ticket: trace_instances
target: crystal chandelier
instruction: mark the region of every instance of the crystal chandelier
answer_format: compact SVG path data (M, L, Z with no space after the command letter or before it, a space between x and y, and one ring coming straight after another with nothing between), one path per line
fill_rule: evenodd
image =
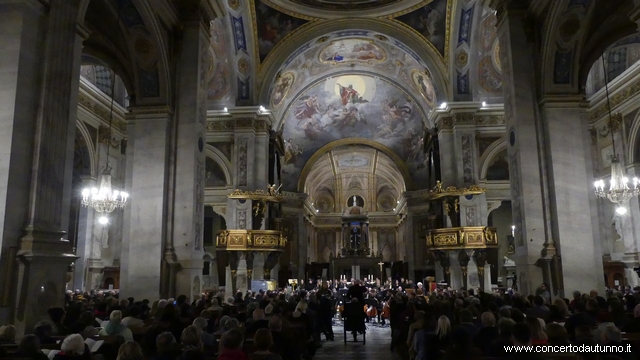
M82 205L86 207L92 208L101 215L98 222L103 225L108 224L107 214L111 213L115 210L124 208L128 199L129 194L125 192L113 189L111 185L111 168L109 164L109 150L111 147L111 136L113 115L115 82L115 72L113 72L113 77L111 91L111 104L109 122L109 130L106 156L107 162L101 174L99 188L94 187L90 188L86 188L82 190Z
M640 194L639 182L638 178L633 177L631 185L620 162L616 152L614 134L614 126L609 95L608 82L605 66L604 53L602 58L606 96L609 119L609 131L611 135L612 141L613 154L611 164L611 175L609 188L605 190L605 181L600 179L595 182L595 193L597 197L607 199L618 206L615 211L620 215L624 215L627 211L625 205L631 198L636 197Z

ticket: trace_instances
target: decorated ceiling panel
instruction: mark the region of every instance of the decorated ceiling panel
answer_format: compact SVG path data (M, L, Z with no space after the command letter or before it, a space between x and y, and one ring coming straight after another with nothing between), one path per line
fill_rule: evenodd
M324 10L364 10L373 9L388 5L401 3L403 0L290 0L290 2L296 4Z
M357 138L373 140L391 149L403 161L416 182L420 183L426 180L427 174L423 150L423 124L424 112L416 103L415 98L389 79L371 73L359 72L350 72L322 79L299 93L285 111L283 133L285 140L285 155L283 167L283 175L284 191L296 191L298 182L302 169L312 155L325 145L340 139L355 138L352 142L357 143ZM365 159L356 157L341 159L342 165L353 164L366 164Z
M365 145L344 145L335 148L325 154L314 163L304 185L304 191L308 193L317 210L323 213L341 211L355 194L372 211L393 211L397 200L406 189L402 180L401 171L391 158L381 151Z
M281 67L275 80L271 85L269 106L278 119L283 119L284 113L294 98L298 97L300 91L306 88L319 79L347 72L371 72L393 79L407 92L415 94L415 105L424 109L425 114L437 104L437 91L431 80L431 72L417 54L397 40L382 34L366 30L349 30L327 34L314 39L303 45L286 59Z
M262 63L273 47L300 26L304 25L307 21L283 13L268 6L260 0L255 0L255 9L256 29L258 53Z
M448 12L447 0L435 0L424 6L419 8L407 14L400 16L396 19L418 32L425 38L435 47L442 57L446 57L446 51L445 51L448 32L447 27Z

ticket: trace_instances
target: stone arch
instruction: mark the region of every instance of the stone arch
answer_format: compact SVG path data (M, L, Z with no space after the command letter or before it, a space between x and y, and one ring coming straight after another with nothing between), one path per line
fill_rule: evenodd
M259 102L267 104L269 99L270 84L275 79L278 72L289 56L314 39L328 33L342 30L355 29L367 30L392 37L414 51L430 69L433 81L438 97L443 101L449 98L450 90L447 68L442 58L435 50L428 46L424 46L424 39L409 29L399 26L391 20L373 19L339 19L318 21L308 24L303 31L294 32L287 41L280 44L275 48L262 66L258 77L264 79L259 86L258 96Z
M86 144L87 150L89 155L90 169L90 174L92 178L97 178L98 171L97 166L97 157L93 139L91 137L90 133L85 124L81 121L76 121L76 127L83 138Z
M87 16L90 12L99 10L109 12L101 15L120 19L117 29L125 39L114 44L108 37L99 37L91 36L91 32L83 44L83 60L93 59L113 69L122 79L127 89L128 93L135 96L136 101L133 105L149 105L168 104L171 97L171 80L167 46L159 21L149 3L141 0L121 0L114 3L110 2L95 6L102 6L97 9L92 9L92 5L98 3L93 0L82 4L83 8L81 16L84 24L97 16ZM127 22L125 18L120 16L123 7L129 7L133 9L136 21ZM145 66L154 70L145 72ZM99 29L95 33L103 33L104 29Z
M495 158L502 152L507 150L507 144L506 139L500 139L491 144L485 151L483 155L480 160L481 167L480 168L480 179L486 180L487 173L490 166Z
M210 158L218 164L222 170L225 176L226 185L228 186L232 184L233 180L230 169L232 168L229 161L221 151L210 145L206 145L205 152L207 157Z
M627 165L634 164L637 160L636 155L640 153L640 149L637 148L640 147L640 111L635 116L630 129L629 134L627 151L627 155L626 157L627 161Z
M297 190L302 193L305 192L305 184L308 176L316 162L326 154L332 150L341 146L356 144L367 146L375 149L387 155L396 166L401 174L405 185L405 189L411 189L413 184L412 179L407 167L399 156L390 148L373 140L361 138L345 138L328 143L316 151L305 164L301 172L298 182Z

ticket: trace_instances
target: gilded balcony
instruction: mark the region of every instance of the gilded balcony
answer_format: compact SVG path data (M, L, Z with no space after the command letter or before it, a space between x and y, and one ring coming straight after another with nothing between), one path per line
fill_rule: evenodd
M216 239L216 250L231 251L263 251L267 252L284 250L288 239L284 236L282 231L272 230L225 230L218 232Z
M426 242L428 250L445 250L468 249L477 249L498 248L498 238L496 232L496 228L490 227L476 227L463 227L445 228L430 230L427 235Z

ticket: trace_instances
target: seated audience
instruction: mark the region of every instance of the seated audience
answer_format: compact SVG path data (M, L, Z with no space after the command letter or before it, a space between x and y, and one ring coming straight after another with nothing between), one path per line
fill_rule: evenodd
M130 329L144 327L144 321L139 318L139 317L141 313L141 309L136 306L132 306L128 311L128 316L122 319L122 324Z
M198 327L194 325L190 325L183 330L181 338L181 342L183 350L193 350L202 351L203 349L202 334L202 330L198 328Z
M511 339L513 346L529 346L533 345L532 340L532 334L530 326L526 324L516 324L513 326ZM517 360L524 359L542 359L537 353L529 352L522 352L517 354L508 356L511 359ZM531 321L530 324L534 324ZM539 322L535 321L537 322L539 326Z
M99 334L103 336L119 336L123 337L125 341L133 341L133 336L131 331L126 326L121 323L122 319L122 312L119 310L115 310L110 313L109 320L100 332Z
M68 330L63 324L65 314L65 310L59 307L55 307L48 310L48 314L52 322L52 329L51 336L63 336L69 334Z
M531 334L531 345L546 345L548 340L546 333L544 331L538 318L532 317L526 317L526 325L529 326Z
M48 360L48 356L44 354L41 350L41 345L39 339L34 335L27 335L22 338L17 350L13 355L14 358L27 358L35 360Z
M270 330L265 328L261 328L256 331L254 338L254 344L256 351L250 355L250 360L283 360L281 356L273 353L269 351L269 350L273 344L273 338Z
M82 336L78 334L73 334L66 337L62 342L61 347L61 351L54 356L53 360L91 360L92 358L90 352L86 348L84 340Z
M217 360L248 360L246 355L242 349L243 340L243 336L242 332L238 329L233 329L224 333L220 341L220 352Z
M144 356L143 356L141 347L137 342L131 341L127 341L121 345L118 351L117 360L144 360Z
M16 328L12 325L5 325L0 327L0 345L3 344L15 344L16 332Z
M181 350L178 348L176 339L171 332L166 331L157 336L155 343L156 347L156 353L152 360L173 360L181 354Z
M488 353L491 343L498 338L499 332L495 325L496 325L496 320L494 314L488 311L481 314L481 321L482 327L473 339L473 345L484 352L482 353Z
M203 317L199 317L194 320L193 325L198 328L201 332L201 340L204 347L211 347L215 345L216 341L214 335L206 331L208 325L208 321Z
M47 321L43 321L36 324L34 328L34 332L35 336L39 339L41 345L48 344L55 344L57 341L51 336L52 332L52 324Z

